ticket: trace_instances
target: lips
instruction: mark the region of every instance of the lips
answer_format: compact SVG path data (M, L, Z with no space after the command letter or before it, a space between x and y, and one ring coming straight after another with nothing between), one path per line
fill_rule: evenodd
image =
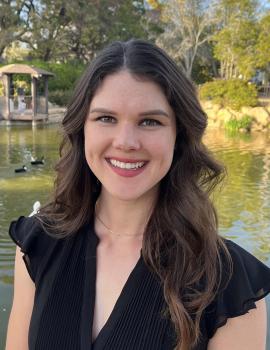
M110 164L118 168L132 170L140 168L144 166L145 164L145 162L123 162L113 159L109 159Z
M105 158L107 162L116 167L124 169L134 169L143 167L147 162L148 161L136 159L117 158L114 157L112 158Z
M121 176L128 177L132 177L138 175L142 172L143 172L145 167L148 162L148 161L136 159L128 159L118 158L112 157L114 158L105 158L111 169L116 173Z

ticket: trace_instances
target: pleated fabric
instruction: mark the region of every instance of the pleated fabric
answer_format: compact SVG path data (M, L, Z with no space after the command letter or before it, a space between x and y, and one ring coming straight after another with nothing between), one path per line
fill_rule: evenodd
M95 301L96 269L96 253L99 240L91 225L85 225L74 236L63 239L56 239L49 236L45 233L35 216L28 218L22 217L11 223L9 234L24 254L23 258L30 276L35 284L36 290L33 310L29 330L29 350L174 350L175 334L171 320L162 313L166 305L163 294L163 288L158 278L149 270L141 256L126 282L109 318L93 343L92 340L92 329ZM270 269L242 248L229 240L225 240L233 261L233 276L225 289L220 290L214 301L206 308L201 321L201 340L194 350L206 350L208 341L215 333L217 329L226 323L228 318L241 315L256 307L255 302L265 296L270 290Z

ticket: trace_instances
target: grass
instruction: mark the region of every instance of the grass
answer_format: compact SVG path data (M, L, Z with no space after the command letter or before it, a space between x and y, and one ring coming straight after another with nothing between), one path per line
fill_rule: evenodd
M224 124L225 129L229 130L230 131L239 131L250 132L251 128L252 119L250 116L246 115L241 118L242 119L237 120L236 118L233 118L228 121Z

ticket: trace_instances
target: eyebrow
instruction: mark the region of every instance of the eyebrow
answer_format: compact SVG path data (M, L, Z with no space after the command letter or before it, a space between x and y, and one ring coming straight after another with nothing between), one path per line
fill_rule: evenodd
M138 115L142 116L146 116L161 115L169 118L169 115L164 111L160 109L154 109L156 110L151 110L143 112ZM95 108L91 110L90 109L90 113L105 113L115 115L117 115L117 113L111 110L106 109L102 108Z

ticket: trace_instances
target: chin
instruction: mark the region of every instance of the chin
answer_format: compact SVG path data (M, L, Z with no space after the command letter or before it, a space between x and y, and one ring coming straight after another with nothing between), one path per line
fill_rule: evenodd
M106 191L110 196L118 200L125 201L129 201L127 202L133 201L144 200L148 199L152 197L154 201L158 190L158 186L157 186L144 190L142 189L138 191L138 188L134 189L122 188L117 191L116 192L115 187L113 191L108 191L108 188Z

